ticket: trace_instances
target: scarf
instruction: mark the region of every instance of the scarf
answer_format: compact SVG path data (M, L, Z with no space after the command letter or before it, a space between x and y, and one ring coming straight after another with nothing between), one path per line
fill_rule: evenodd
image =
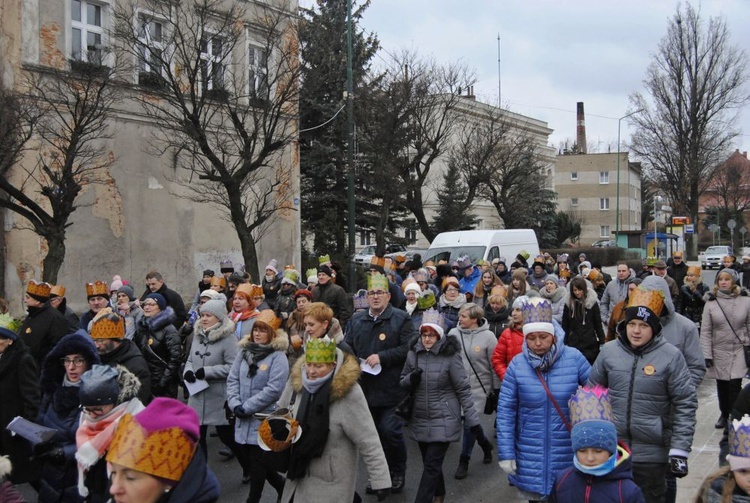
M81 381L73 382L68 379L67 374L65 374L63 380L63 387L80 387L81 385Z
M586 295L583 299L573 298L573 308L572 317L580 322L585 325L585 309L586 309L585 305ZM571 295L575 296L574 295L571 291Z
M440 296L439 305L442 308L448 307L456 309L460 309L466 302L466 298L465 294L461 293L452 301L447 300L444 294Z
M117 406L106 415L94 420L85 411L81 415L79 427L76 433L76 442L77 450L75 455L78 467L78 490L80 495L86 497L90 493L85 485L85 475L106 453L110 445L120 419L127 413L134 415L143 410L145 406L136 398Z
M417 307L418 306L418 302L410 303L407 301L405 305L405 309L407 313L411 316Z
M306 374L305 367L303 366L301 375L302 379L302 385L309 393L313 394L317 393L324 384L334 376L334 370L327 375L321 378L315 379L310 379Z
M303 370L303 387L300 400L300 405L296 418L299 422L303 432L300 438L296 443L292 444L287 477L292 480L307 476L310 462L315 458L321 457L328 439L330 427L329 404L330 387L333 378L322 378L313 381L309 379L305 385L306 377ZM310 392L306 387L312 384L315 392ZM334 371L328 375L333 376Z
M248 365L248 377L253 377L256 375L258 367L257 362L262 360L274 352L275 350L270 344L259 344L250 342L243 351L243 357Z
M615 468L617 460L617 453L613 453L607 461L599 465L591 467L586 467L579 463L577 455L574 454L574 467L584 474L600 477L608 474Z
M244 321L255 317L260 313L255 309L247 309L240 312L232 311L230 315L229 315L232 320L236 323L239 321Z
M532 368L536 369L537 368L542 372L546 372L552 365L554 363L557 351L557 343L553 343L549 351L547 351L544 355L540 356L537 355L527 348L527 352Z

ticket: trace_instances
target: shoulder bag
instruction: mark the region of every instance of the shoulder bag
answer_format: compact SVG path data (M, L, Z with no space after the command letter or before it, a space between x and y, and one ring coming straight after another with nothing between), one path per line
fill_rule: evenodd
M722 312L726 320L729 327L732 331L734 335L740 343L742 345L744 358L746 367L750 370L750 345L746 345L741 339L736 332L722 307L717 298L715 298L715 302Z
M498 403L498 394L493 389L487 392L472 363L466 350L463 338L463 336L460 336L461 342L466 358L482 389L486 396L483 413L487 415L491 415L496 412Z
M407 425L413 414L414 403L415 399L415 391L421 380L421 373L418 375L411 375L411 381L408 393L395 408L394 414L403 421ZM418 362L418 354L415 353L415 369L411 372L413 372L419 369Z
M561 408L550 391L539 369L537 367L536 373L549 399L555 408L559 416L562 420L568 430L571 431L572 429L570 422L563 412Z

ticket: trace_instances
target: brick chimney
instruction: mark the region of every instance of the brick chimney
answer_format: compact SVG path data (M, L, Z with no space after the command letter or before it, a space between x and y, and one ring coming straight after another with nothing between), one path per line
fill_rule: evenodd
M578 152L585 154L586 152L586 133L585 126L584 103L582 102L577 102L577 138L576 143L578 148Z

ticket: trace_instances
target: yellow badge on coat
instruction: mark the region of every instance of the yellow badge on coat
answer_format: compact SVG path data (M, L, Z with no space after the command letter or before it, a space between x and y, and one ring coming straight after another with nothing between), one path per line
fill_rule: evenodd
M474 350L476 353L480 353L481 351L481 350L480 346L476 346L475 345Z
M25 331L26 334L32 333L30 332L32 331L30 327L27 327L27 329Z
M262 372L263 371L267 370L268 366L267 364L263 364L259 366L259 368Z
M645 375L649 376L653 375L656 371L655 367L653 365L649 364L650 365L646 365L643 370Z
M386 339L386 334L384 333L380 333L378 337L380 341L385 341Z

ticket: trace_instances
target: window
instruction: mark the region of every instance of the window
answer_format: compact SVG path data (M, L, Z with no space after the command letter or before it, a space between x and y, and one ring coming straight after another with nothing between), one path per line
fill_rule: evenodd
M360 245L370 245L371 238L370 236L370 232L368 231L364 230L360 231Z
M578 198L571 198L571 206L578 206Z
M224 70L223 38L215 35L210 38L205 38L201 41L200 54L201 61L200 66L202 89L204 91L219 91L224 89Z
M416 230L412 228L407 228L404 230L404 234L405 238L409 244L413 244L415 243L417 239L416 234Z
M609 172L605 171L599 173L599 183L602 184L608 184L609 182Z
M264 100L268 99L269 90L268 79L268 59L267 50L250 44L248 52L248 75L249 97Z
M159 21L149 17L145 14L139 14L138 19L138 38L139 42L138 46L139 58L138 64L139 74L139 84L143 85L148 84L162 76L164 71L163 64L163 23Z
M600 227L600 237L603 238L609 238L611 234L610 231L610 226L608 225L603 225L601 226Z
M600 198L600 210L609 210L609 198Z
M102 19L103 13L103 6L86 0L71 0L71 57L75 60L99 64L103 64L104 58L104 47L103 43L104 31Z
M571 172L570 177L571 180L578 180L578 173L576 172Z

